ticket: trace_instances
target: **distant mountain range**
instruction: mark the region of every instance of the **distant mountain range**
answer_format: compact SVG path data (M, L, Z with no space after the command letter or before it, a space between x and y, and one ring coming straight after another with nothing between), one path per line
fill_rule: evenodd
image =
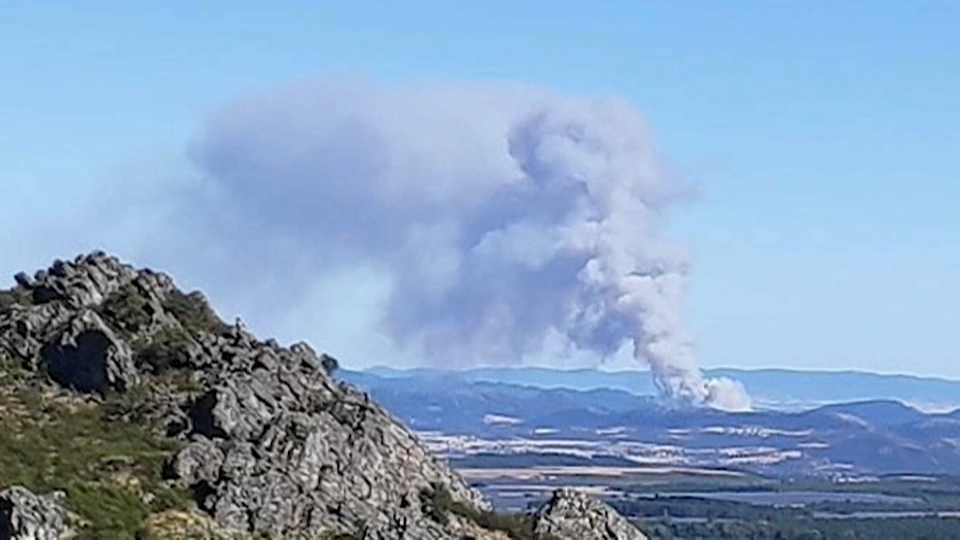
M900 473L960 474L960 408L951 412L924 412L901 401L936 402L941 407L960 398L960 382L858 373L817 373L781 371L715 371L710 373L744 380L754 395L785 395L783 401L766 400L767 408L751 413L729 413L708 409L666 409L652 396L635 392L650 385L645 372L608 373L591 370L567 371L525 368L448 372L421 369L404 371L380 368L363 372L342 372L340 377L369 392L416 431L436 437L439 450L462 466L518 464L538 465L566 454L586 464L618 462L732 468L773 475L862 475ZM815 404L808 409L798 410L797 403Z
M759 407L786 410L807 409L830 403L871 400L897 400L924 410L941 412L960 408L960 380L902 375L890 375L856 371L809 371L778 369L747 370L725 368L705 371L708 377L727 377L740 381L745 385ZM383 378L403 378L431 384L438 380L502 383L540 388L558 388L576 390L620 390L638 395L653 395L655 391L649 372L641 370L631 371L604 371L593 369L566 370L529 367L501 368L480 368L462 371L446 371L424 368L401 370L385 367L374 367L362 373Z

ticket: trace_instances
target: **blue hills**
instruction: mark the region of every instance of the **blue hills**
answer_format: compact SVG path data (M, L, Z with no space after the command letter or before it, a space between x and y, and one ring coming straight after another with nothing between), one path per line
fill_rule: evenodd
M453 372L426 369L404 370L377 368L366 371L342 371L340 377L368 392L416 431L490 440L577 440L601 448L634 442L677 449L679 462L719 467L734 462L744 470L766 474L805 475L841 471L845 474L878 474L915 473L960 475L960 388L959 381L852 372L832 373L821 372L714 370L707 375L732 377L743 381L761 404L753 413L731 413L703 408L664 408L654 396L647 372L564 371L539 368L487 368ZM954 405L950 412L924 411L912 403L935 404L939 410ZM617 461L625 456L600 452L593 458ZM755 457L737 461L726 458L739 453ZM542 454L531 457L533 465L546 457ZM518 459L512 449L510 460ZM497 462L486 455L485 462Z
M915 405L924 409L950 410L960 408L960 381L940 378L881 374L857 371L811 371L780 369L765 369L751 370L724 368L705 371L708 377L728 377L742 382L760 407L779 409L803 409L831 403L874 400L894 400ZM354 373L358 376L369 375L384 379L406 379L420 384L444 381L502 383L539 388L558 388L576 390L619 390L638 395L652 395L656 392L650 376L647 371L603 371L595 369L566 370L534 367L488 367L459 371L450 371L422 368L403 370L386 367L377 367Z

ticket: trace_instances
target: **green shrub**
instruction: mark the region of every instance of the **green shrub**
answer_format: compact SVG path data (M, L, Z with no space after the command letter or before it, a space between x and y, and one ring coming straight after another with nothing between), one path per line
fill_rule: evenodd
M128 283L117 292L107 299L103 306L102 311L120 327L131 332L136 332L150 324L151 315L148 311L148 303L146 299L134 285Z
M444 485L437 483L432 483L430 487L422 489L420 493L421 505L421 511L432 520L445 526L449 521L449 515L453 510L453 500L451 495Z
M22 380L30 377L30 372L24 368L21 364L12 358L4 351L0 351L0 381L6 380Z
M172 371L186 368L190 366L190 349L192 340L185 330L175 327L165 328L149 338L148 340L135 342L133 348L138 366L145 368L155 375L161 375Z
M420 495L422 512L431 519L440 524L448 524L450 514L466 518L481 527L490 531L497 531L505 533L513 540L557 540L553 538L537 536L534 531L534 523L531 517L523 514L499 513L479 510L453 499L445 485L438 483L432 483L430 487L421 490Z
M123 421L143 425L149 424L153 418L154 407L152 403L152 395L149 388L144 383L130 387L123 392L109 394L101 406L104 418L109 421Z
M163 307L173 315L189 333L195 335L202 332L217 334L222 334L229 331L229 327L221 320L210 306L203 295L198 291L186 294L176 290L167 295Z

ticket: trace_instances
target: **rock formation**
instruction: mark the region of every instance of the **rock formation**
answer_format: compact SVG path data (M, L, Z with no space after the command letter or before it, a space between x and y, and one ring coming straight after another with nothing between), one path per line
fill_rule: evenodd
M61 504L62 492L45 496L38 496L21 487L12 487L0 492L0 539L23 540L66 540L75 536L71 527L73 518Z
M645 540L646 536L609 506L582 492L570 489L563 489L555 492L550 500L534 514L534 530L538 535L562 538L575 538L579 540Z
M24 395L10 407L27 408L30 387L72 414L90 407L109 413L109 421L146 426L145 439L157 438L157 448L173 445L155 482L135 476L151 469L130 455L104 474L137 494L130 504L148 514L143 526L169 530L171 523L207 523L206 538L259 534L277 538L359 537L375 539L498 538L468 517L489 514L491 505L442 462L433 457L416 437L364 394L332 379L327 370L337 362L302 343L286 348L271 340L259 341L239 324L232 326L222 323L199 293L183 294L165 274L135 269L99 252L68 262L60 261L33 276L17 275L17 288L0 293L0 386L6 386L5 395ZM537 515L537 532L562 538L642 538L629 524L606 507L566 493ZM0 500L9 531L3 538L64 538L66 519L53 501L13 487ZM424 496L440 490L460 512L439 518ZM191 505L177 508L176 493L188 494ZM588 527L604 527L591 537Z

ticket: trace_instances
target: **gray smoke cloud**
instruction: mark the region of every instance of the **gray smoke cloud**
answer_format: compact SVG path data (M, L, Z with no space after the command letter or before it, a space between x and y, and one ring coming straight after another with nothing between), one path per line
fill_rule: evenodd
M284 273L296 283L305 283L320 273L363 263L390 276L391 285L381 324L398 348L415 349L428 360L441 363L516 362L541 351L548 340L605 357L632 343L635 359L649 367L662 394L674 401L745 410L751 405L741 385L731 380L707 380L698 368L693 340L683 322L682 306L689 261L685 250L662 239L657 231L666 211L683 197L684 187L662 162L637 110L619 99L570 97L526 87L506 85L385 86L364 82L322 81L294 85L237 102L211 121L190 152L205 181L204 205L217 205L201 225L212 246L245 261L236 268L270 267L266 274Z

